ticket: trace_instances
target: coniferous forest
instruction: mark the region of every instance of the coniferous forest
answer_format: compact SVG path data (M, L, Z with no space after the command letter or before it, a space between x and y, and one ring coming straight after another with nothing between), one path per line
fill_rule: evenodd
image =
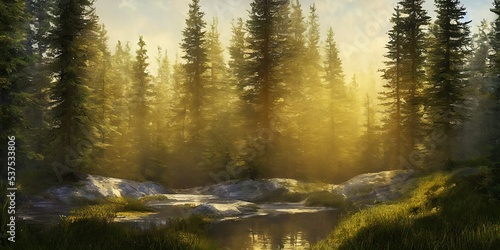
M106 25L97 16L93 0L5 0L0 3L0 150L2 184L8 177L7 156L10 137L15 136L16 150L16 178L43 183L66 183L81 179L84 173L140 181L153 181L172 188L187 188L233 180L288 178L309 182L340 183L360 174L392 170L412 170L422 173L434 173L468 167L484 167L488 172L485 192L499 199L500 180L500 1L493 0L488 11L496 18L472 26L465 5L457 0L434 0L435 14L425 8L423 0L395 0L392 15L385 17L390 26L385 46L383 66L372 70L382 85L361 91L357 75L346 75L334 28L321 23L316 5L305 6L298 0L255 0L246 2L247 15L232 19L230 30L220 30L218 17L208 19L199 0L189 1L184 26L177 29L183 40L177 41L179 52L174 58L165 49L148 46L146 37L139 35L135 41L110 41ZM221 33L230 33L230 40L222 42ZM155 59L148 56L150 51L158 51Z

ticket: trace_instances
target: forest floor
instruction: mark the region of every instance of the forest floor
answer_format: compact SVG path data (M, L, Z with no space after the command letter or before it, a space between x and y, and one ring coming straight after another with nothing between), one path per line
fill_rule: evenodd
M480 172L470 168L452 172L441 172L426 174L414 180L415 189L396 202L378 205L356 212L352 212L344 215L339 224L328 237L315 245L312 249L448 249L497 249L500 244L500 201L488 192L491 181L488 171Z

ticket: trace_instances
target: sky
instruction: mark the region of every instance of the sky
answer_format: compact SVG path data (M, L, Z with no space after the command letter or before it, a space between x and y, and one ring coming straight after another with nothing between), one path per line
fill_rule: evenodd
M309 6L315 3L320 20L323 42L326 36L327 28L332 27L343 64L346 77L348 81L354 73L361 84L373 84L366 81L379 80L377 69L383 68L385 45L388 41L387 32L391 27L389 20L392 15L396 0L300 0L305 17L309 12ZM146 43L151 66L150 73L156 74L156 59L159 46L168 50L168 55L171 62L175 60L176 55L182 55L179 45L182 39L182 31L185 26L190 0L96 0L95 5L100 22L107 26L110 47L112 52L118 40L124 42L129 41L134 52L137 48L138 37L142 35ZM223 46L227 48L231 35L231 20L238 18L248 19L251 0L200 0L201 7L205 14L205 21L210 24L213 17L217 17L219 21L219 29ZM492 0L462 0L461 2L467 9L467 20L472 20L471 27L473 32L477 30L477 26L482 19L492 22L494 15L488 10L492 5ZM435 18L434 3L428 0L424 5L431 17Z

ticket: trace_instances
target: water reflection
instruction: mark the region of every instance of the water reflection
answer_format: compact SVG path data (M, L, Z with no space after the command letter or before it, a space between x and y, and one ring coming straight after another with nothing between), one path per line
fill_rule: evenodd
M212 224L209 228L209 234L212 239L219 243L220 249L235 250L242 250L251 249L256 250L273 249L309 249L311 245L326 237L338 222L338 211L332 210L313 213L283 214L279 214L263 216L259 216L233 221L224 221Z

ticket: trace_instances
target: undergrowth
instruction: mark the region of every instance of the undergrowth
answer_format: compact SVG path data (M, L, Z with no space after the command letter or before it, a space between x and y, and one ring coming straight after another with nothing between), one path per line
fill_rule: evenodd
M391 204L380 205L351 214L345 216L329 237L316 244L312 249L451 249L497 249L500 244L500 202L485 193L483 186L486 175L458 178L452 178L450 173L441 172L422 177L417 181L418 186L409 196L398 202Z

